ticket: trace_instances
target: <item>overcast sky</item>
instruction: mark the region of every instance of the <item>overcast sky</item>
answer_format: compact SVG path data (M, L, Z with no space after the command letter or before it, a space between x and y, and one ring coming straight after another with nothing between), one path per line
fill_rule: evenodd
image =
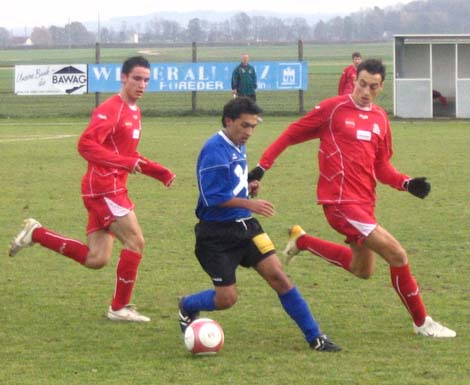
M118 1L114 0L81 0L77 1L55 0L7 0L0 13L0 26L5 28L43 26L47 27L51 25L63 26L70 21L86 22L98 19L98 14L102 21L113 17L136 16L165 11L185 12L200 10L225 11L242 11L247 12L255 10L266 10L275 12L312 14L319 13L348 13L375 6L382 8L391 5L407 3L412 0L283 0L279 1L267 0L238 0L234 1L214 0L171 0L167 1L155 0Z

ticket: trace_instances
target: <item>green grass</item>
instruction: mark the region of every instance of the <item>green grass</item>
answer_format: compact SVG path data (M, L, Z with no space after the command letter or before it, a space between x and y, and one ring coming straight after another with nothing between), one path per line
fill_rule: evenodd
M432 193L425 201L380 185L377 213L380 223L394 234L408 251L413 271L420 284L424 299L431 316L458 331L457 339L444 341L424 338L412 335L411 320L392 288L386 263L378 259L376 274L368 281L360 280L304 252L287 270L311 306L323 330L345 349L340 354L324 354L310 351L297 328L283 311L276 296L253 270L240 269L238 273L239 303L228 311L206 314L222 323L226 337L225 348L215 357L194 358L184 349L176 318L176 304L179 296L210 287L210 282L194 256L194 208L197 197L195 162L200 147L209 135L219 128L219 117L182 117L176 118L145 118L140 152L172 168L178 176L171 190L141 175L130 177L129 187L146 240L146 247L133 300L153 321L147 325L121 324L106 321L104 314L113 292L118 244L111 264L100 271L87 270L72 261L38 246L25 250L15 258L0 257L0 384L10 385L139 384L251 385L355 384L359 385L470 384L468 368L470 341L467 331L470 315L468 237L470 162L468 124L455 121L394 122L394 166L414 176L427 176L433 184ZM86 221L79 190L85 163L76 152L76 137L44 140L19 140L66 134L79 135L88 119L9 119L0 122L0 150L2 157L0 196L0 245L6 245L19 228L22 218L33 216L52 229L83 240ZM273 202L278 210L276 216L260 221L280 250L285 244L287 226L298 222L307 230L329 240L342 242L342 238L328 226L319 207L314 203L317 143L313 142L288 149L264 178L261 197ZM292 118L267 116L249 143L249 158L253 166L266 144L276 137Z

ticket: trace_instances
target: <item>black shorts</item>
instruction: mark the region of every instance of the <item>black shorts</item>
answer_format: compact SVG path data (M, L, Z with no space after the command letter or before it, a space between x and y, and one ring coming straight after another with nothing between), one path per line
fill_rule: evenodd
M238 266L249 267L255 266L261 261L276 252L272 242L259 223L254 217L246 220L229 222L210 222L200 221L195 227L196 242L195 253L202 267L211 278L215 286L226 286L234 284L236 280L235 272Z

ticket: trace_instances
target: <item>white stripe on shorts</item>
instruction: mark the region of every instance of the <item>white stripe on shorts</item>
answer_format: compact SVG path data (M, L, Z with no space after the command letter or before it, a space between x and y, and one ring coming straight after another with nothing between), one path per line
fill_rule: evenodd
M346 220L364 236L366 237L377 227L377 223L373 224L364 223L352 220L346 217Z
M127 215L130 211L129 209L120 206L110 199L106 197L104 197L104 199L106 203L112 214L116 217L122 217Z

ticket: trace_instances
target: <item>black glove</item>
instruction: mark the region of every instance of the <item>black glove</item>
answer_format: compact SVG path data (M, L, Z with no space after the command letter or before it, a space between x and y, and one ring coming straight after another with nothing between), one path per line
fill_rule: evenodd
M256 167L251 170L248 174L248 182L252 182L252 181L256 180L260 181L262 178L265 172L263 168L257 165Z
M407 191L411 193L411 194L420 198L423 199L428 195L431 189L431 185L430 183L426 181L426 177L417 177L419 178L414 178L407 181L406 181L404 186Z

